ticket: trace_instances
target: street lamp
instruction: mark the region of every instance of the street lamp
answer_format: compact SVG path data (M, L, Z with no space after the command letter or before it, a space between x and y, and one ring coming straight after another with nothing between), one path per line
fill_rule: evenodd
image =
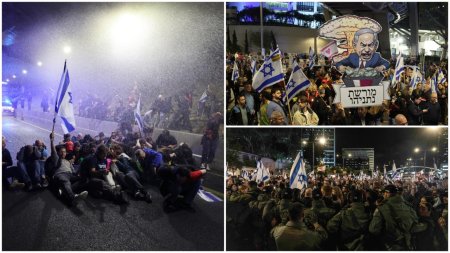
M27 70L25 69L23 69L22 72L22 74L26 75L27 74Z
M41 67L43 65L41 61L38 61L37 64L37 66Z
M69 46L64 46L63 50L65 54L69 54L71 51L71 47Z
M312 143L313 152L312 163L312 168L314 171L315 161L315 141L319 140L319 144L324 145L325 145L326 141L325 136L324 138L323 136L319 138L314 140ZM301 143L305 144L308 142L304 141Z
M426 149L423 150L424 154L423 159L424 163L423 161L423 166L426 167L426 162L427 152L428 150ZM433 147L429 150L431 151L433 152L433 153L438 151L437 147ZM416 147L414 150L415 153L419 153L420 152L420 148Z

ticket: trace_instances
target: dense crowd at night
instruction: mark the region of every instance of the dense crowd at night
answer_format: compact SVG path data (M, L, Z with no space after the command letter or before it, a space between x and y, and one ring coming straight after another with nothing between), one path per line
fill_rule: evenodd
M400 178L392 179L380 173L371 175L357 176L352 174L327 172L319 172L308 174L306 187L290 189L290 176L272 172L269 179L257 182L251 172L243 170L230 171L227 180L227 247L231 250L358 250L448 250L448 178L426 175L419 175L413 178Z
M285 74L284 80L270 87L266 88L259 93L252 87L252 62L256 62L256 71L265 62L260 54L254 55L237 53L233 54L227 53L226 85L227 123L233 125L444 125L448 123L448 102L447 61L426 62L421 79L412 86L413 67L407 67L419 63L409 59L405 59L406 70L402 72L399 82L391 82L389 90L390 100L384 100L381 105L355 108L344 108L341 103L333 103L336 93L331 84L344 84L343 79L347 74L338 70L326 57L320 58L314 66L310 67L308 56L304 54L292 57L285 54L282 60ZM295 97L287 103L283 99L288 81L292 71L289 61L295 60L311 83L308 88L298 93ZM391 80L395 70L396 59L391 59L389 67L382 72L384 80ZM232 75L235 62L239 73L237 80L233 80Z

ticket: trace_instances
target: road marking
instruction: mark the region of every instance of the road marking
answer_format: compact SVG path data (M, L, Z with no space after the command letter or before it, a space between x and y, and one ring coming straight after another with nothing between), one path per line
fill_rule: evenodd
M24 123L34 127L40 129L49 133L51 133L51 131L47 129L42 128L33 124L23 121L21 122ZM55 132L54 135L62 137L64 136ZM17 118L16 120L18 121Z

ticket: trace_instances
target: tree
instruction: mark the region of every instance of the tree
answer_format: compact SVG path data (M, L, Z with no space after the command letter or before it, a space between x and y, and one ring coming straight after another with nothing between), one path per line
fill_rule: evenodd
M275 50L278 46L277 42L274 35L273 31L271 31L271 40L272 40L271 42L271 46L272 50Z
M249 54L249 45L247 33L247 29L245 32L245 39L244 50L245 54Z
M232 43L230 37L229 28L227 25L226 40L226 48L227 52L230 52L232 47Z
M232 43L231 52L234 53L241 51L240 49L240 45L239 47L238 42L235 30L234 29L233 34Z

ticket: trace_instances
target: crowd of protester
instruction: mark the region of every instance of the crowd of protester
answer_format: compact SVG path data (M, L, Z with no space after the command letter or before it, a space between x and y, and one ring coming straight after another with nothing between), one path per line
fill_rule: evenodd
M169 130L165 128L155 141L151 138L153 131L145 131L141 134L122 127L115 131L108 137L102 132L95 136L80 133L72 135L66 133L60 143L55 143L54 132L50 133L49 141L37 140L31 145L25 145L17 152L15 165L11 154L6 145L7 141L3 135L2 142L2 161L3 183L4 189L12 190L23 189L27 191L40 190L48 188L60 199L69 206L74 206L89 195L110 200L118 204L128 204L130 198L152 202L152 196L145 185L157 185L164 198L163 207L168 212L182 209L193 210L191 205L201 185L202 178L214 158L219 134L219 127L223 120L221 113L215 113L208 120L202 142L203 148L201 165L195 161L190 147L185 143L179 143Z
M288 62L293 60L285 56L282 60L285 71L285 77L283 81L265 89L259 94L252 88L252 72L251 68L252 60L256 61L256 72L264 61L261 56L257 56L237 54L236 55L228 54L226 72L226 93L227 123L231 125L382 125L431 125L448 124L448 101L447 62L443 61L439 63L427 63L426 71L422 74L423 78L413 90L410 84L412 72L412 67L406 67L406 71L402 72L400 81L392 83L389 92L391 99L383 101L381 105L376 106L353 108L343 108L341 103L332 103L336 94L331 84L337 83L343 84L344 75L337 70L326 58L321 60L312 68L308 67L309 60L298 57L294 58L310 81L311 85L286 104L282 98L292 70ZM391 80L395 69L395 59L391 59L389 70L383 72L384 80ZM432 92L432 80L441 70L445 77L437 86L436 92ZM232 78L234 62L238 64L239 78L233 82ZM405 65L410 66L418 64L406 58Z
M135 119L134 114L138 100L141 98L140 102L141 114L147 127L165 129L186 131L200 133L203 131L203 126L206 122L211 114L222 111L224 106L220 97L215 94L209 86L201 93L195 94L190 90L179 91L169 96L158 94L154 100L140 94L136 85L125 98L117 94L112 99L109 97L94 95L87 93L77 97L84 97L78 100L74 100L74 111L76 116L100 120L113 121L126 124L133 124ZM30 91L10 91L4 96L10 98L14 111L14 116L17 117L16 110L31 110L33 96ZM48 91L41 91L40 110L44 112L51 112L53 109L55 95ZM18 114L23 120L23 113Z
M366 176L362 177L350 175L317 172L307 177L307 186L301 190L289 188L290 180L286 175L272 175L268 181L258 183L242 171L236 175L231 174L227 180L227 213L226 217L227 229L227 246L229 250L379 250L448 250L448 178L429 178L425 175L412 179L405 178L393 180L380 176Z

